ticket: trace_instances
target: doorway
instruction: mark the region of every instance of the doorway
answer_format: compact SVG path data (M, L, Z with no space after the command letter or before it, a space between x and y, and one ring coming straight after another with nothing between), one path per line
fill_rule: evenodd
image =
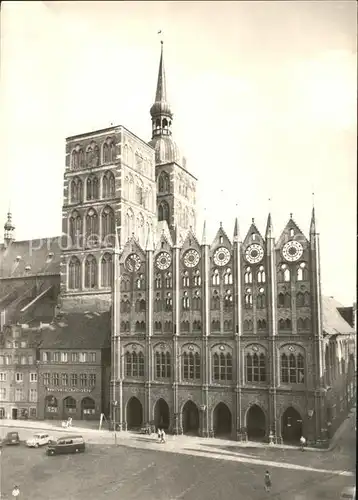
M231 413L227 405L221 402L215 408L213 414L213 427L215 436L231 436L232 428L232 418Z
M169 428L169 407L165 400L161 398L156 402L154 409L154 421L156 428L160 428L166 430L170 429Z
M12 419L17 420L18 418L18 409L16 408L12 408Z
M252 405L247 412L246 418L248 439L255 441L260 441L264 440L266 432L266 420L265 415L262 409L257 405Z
M196 405L191 401L187 401L184 406L182 411L183 431L184 434L190 434L197 435L199 431L199 411Z

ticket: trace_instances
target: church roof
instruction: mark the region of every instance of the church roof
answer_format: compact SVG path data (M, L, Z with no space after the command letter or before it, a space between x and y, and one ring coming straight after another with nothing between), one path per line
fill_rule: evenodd
M60 268L61 251L60 246L61 237L51 237L53 238L36 239L32 240L14 241L8 246L0 243L0 278L22 277L43 274L60 274Z
M340 313L339 309L343 307L339 302L332 297L322 296L322 305L323 327L323 332L328 335L351 334L355 332L351 325L344 319Z
M43 339L40 348L45 349L98 349L105 348L110 346L111 325L111 311L101 313L74 313L64 314L43 330Z

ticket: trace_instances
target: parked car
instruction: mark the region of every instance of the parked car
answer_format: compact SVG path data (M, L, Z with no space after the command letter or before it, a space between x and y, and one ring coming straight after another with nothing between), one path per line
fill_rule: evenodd
M77 453L85 451L85 442L82 436L76 435L78 436L67 436L59 438L49 444L47 449L46 454L51 456L57 454Z
M48 444L54 439L45 433L37 433L31 438L30 438L26 441L26 445L29 447L33 447L38 448L39 446L43 446Z
M348 486L350 487L346 487L342 490L340 498L342 500L356 500L356 487L354 486Z
M5 437L1 440L1 445L16 445L20 444L20 438L18 432L16 432L10 431L12 432L8 432Z

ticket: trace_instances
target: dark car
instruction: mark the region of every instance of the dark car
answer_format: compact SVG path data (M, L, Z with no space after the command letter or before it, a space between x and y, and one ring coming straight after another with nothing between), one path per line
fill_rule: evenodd
M63 454L85 452L85 442L82 436L66 436L57 439L49 444L45 454L52 456L58 454Z
M20 444L20 438L18 432L8 432L5 437L1 440L1 445L16 445Z

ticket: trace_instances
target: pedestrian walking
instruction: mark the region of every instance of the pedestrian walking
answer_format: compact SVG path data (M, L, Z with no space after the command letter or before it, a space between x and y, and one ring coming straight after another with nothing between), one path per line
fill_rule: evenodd
M16 485L15 485L12 491L12 496L16 498L17 497L20 495L20 491L18 486Z
M264 481L265 487L265 491L269 493L271 489L272 484L271 477L269 471L267 471L265 472Z
M162 429L161 434L161 441L159 442L164 443L165 443L166 435L164 429Z
M159 427L157 431L158 441L161 442L161 430Z
M306 444L306 439L302 436L301 435L300 441L301 451L304 451L304 448Z

